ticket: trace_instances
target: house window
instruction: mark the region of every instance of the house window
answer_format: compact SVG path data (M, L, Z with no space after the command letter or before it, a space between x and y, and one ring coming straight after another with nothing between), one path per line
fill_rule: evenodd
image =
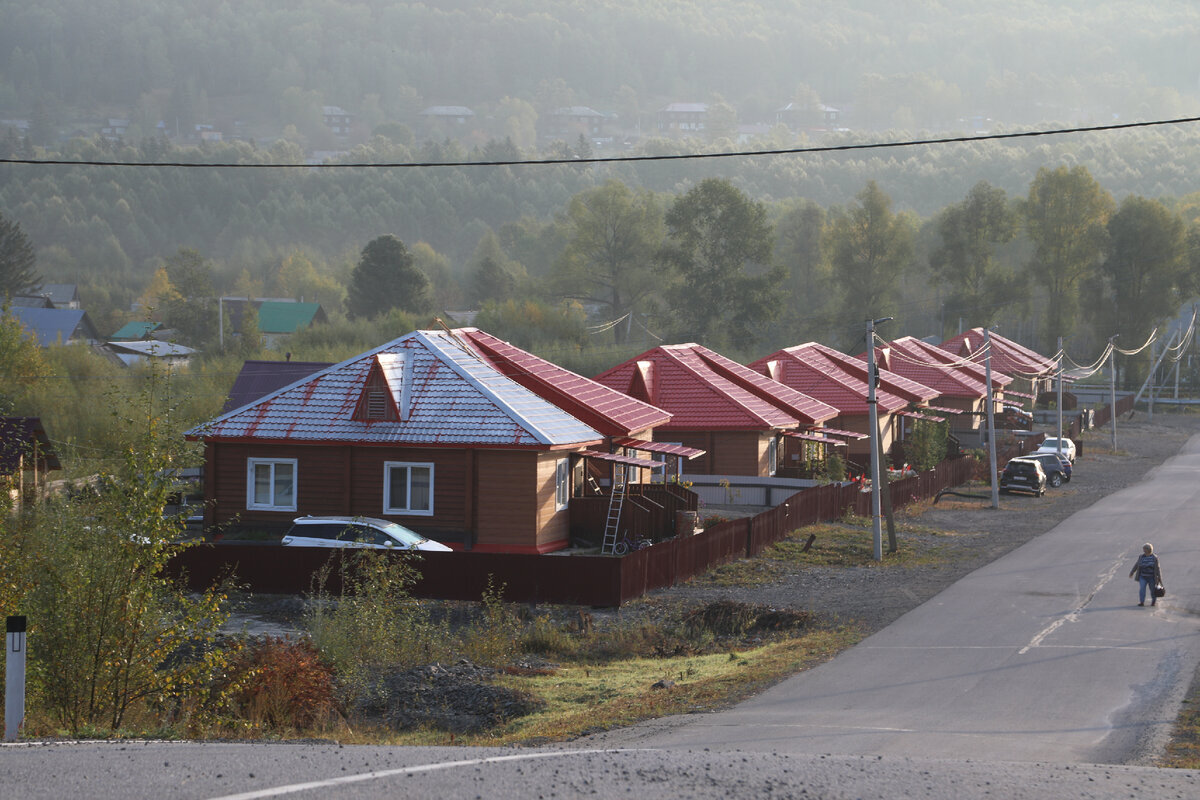
M569 490L570 484L570 472L568 459L561 459L557 461L556 470L556 479L555 488L556 510L562 510L568 507L570 494Z
M403 514L429 516L433 515L433 493L434 465L430 463L384 462L384 504L383 513L388 514Z
M297 460L293 459L258 459L252 458L248 460L247 481L247 510L296 511Z
M768 444L767 459L768 457L768 475L773 476L776 474L778 463L778 439L772 438Z

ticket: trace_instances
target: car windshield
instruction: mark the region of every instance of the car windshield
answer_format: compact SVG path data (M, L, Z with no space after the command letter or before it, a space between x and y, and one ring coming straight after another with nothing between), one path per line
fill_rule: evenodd
M400 542L407 546L414 546L426 541L426 538L396 523L389 523L382 526L382 530Z
M1041 446L1044 448L1059 449L1059 440L1056 438L1048 438L1043 441ZM1067 445L1064 439L1062 446L1064 449Z

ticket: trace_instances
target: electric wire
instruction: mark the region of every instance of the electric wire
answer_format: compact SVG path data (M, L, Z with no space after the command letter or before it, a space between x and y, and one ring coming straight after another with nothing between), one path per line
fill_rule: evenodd
M470 161L376 162L289 163L279 164L220 162L205 163L197 162L108 161L88 160L0 158L0 163L46 166L112 166L136 168L228 169L294 169L317 170L340 169L398 169L452 167L503 167L594 164L716 159L767 156L798 155L883 149L1041 137L1081 133L1104 132L1200 122L1200 117L1183 117L1148 121L965 136L937 137L888 142L879 142L724 152L616 156L577 158L521 159Z

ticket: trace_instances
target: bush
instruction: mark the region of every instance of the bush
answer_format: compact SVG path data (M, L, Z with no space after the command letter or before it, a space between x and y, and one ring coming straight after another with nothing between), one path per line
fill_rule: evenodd
M231 710L235 716L256 726L279 731L308 729L326 719L334 708L334 684L332 668L321 661L320 654L309 638L294 640L276 637L264 637L251 641L231 666L231 674L241 674L244 679L232 697Z

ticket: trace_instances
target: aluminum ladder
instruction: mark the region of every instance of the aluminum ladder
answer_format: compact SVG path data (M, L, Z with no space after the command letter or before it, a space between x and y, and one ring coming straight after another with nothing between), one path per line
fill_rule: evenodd
M613 554L616 548L619 523L625 495L625 483L613 484L609 505L601 551L602 554Z

